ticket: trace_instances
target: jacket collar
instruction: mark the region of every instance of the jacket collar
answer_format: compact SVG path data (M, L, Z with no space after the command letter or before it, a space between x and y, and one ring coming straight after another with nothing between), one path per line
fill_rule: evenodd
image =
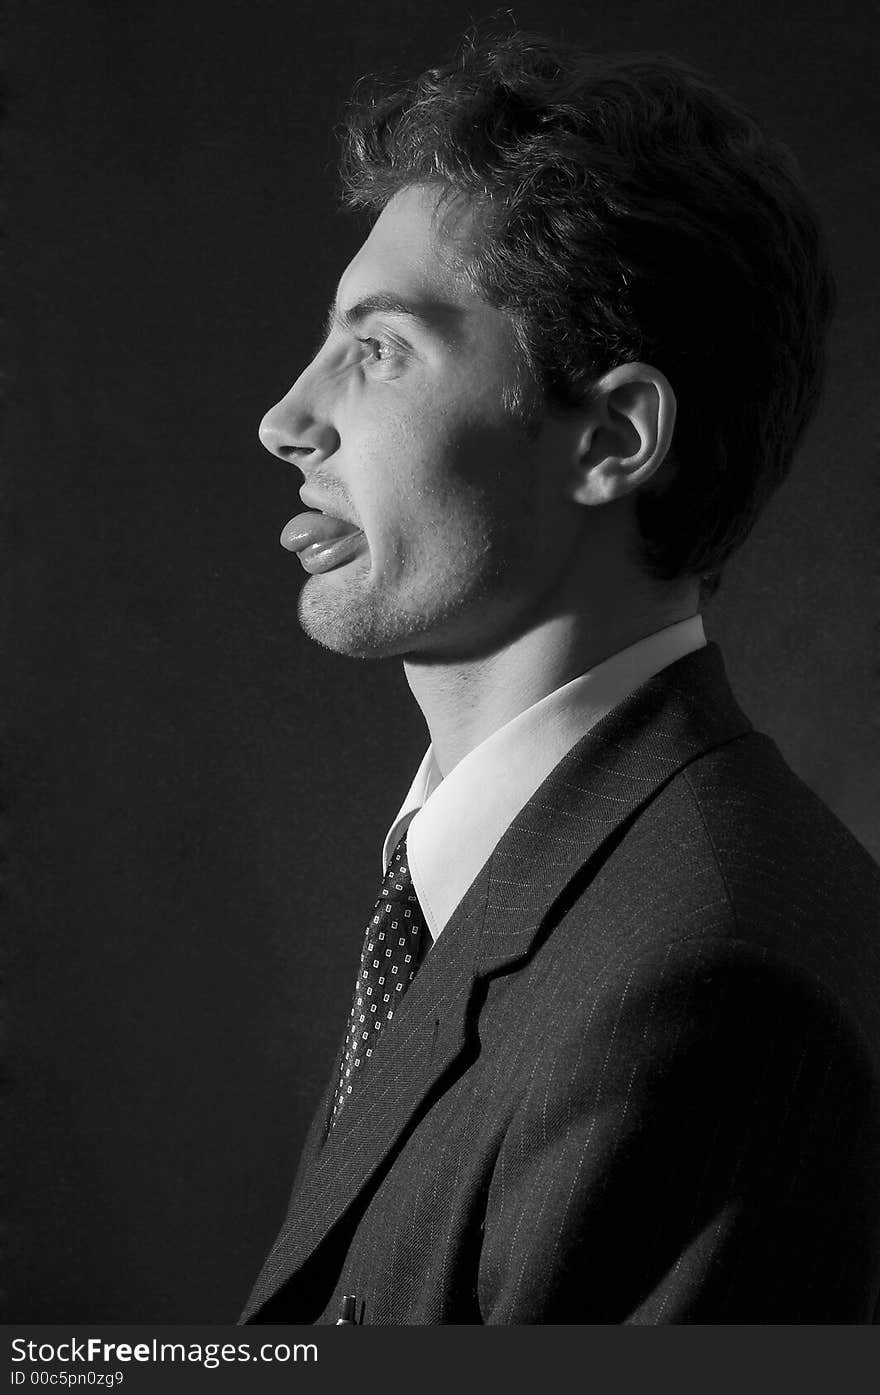
M304 1265L369 1184L385 1168L429 1106L445 1073L468 1045L469 1009L478 982L528 954L557 902L576 875L590 876L590 863L600 859L603 847L690 761L751 729L730 692L718 647L712 643L657 674L597 724L559 764L514 821L460 903L415 980L371 1060L370 1070L322 1146L321 1137L331 1098L328 1089L307 1146L311 1156L303 1168L286 1220L257 1280L241 1320L246 1322Z

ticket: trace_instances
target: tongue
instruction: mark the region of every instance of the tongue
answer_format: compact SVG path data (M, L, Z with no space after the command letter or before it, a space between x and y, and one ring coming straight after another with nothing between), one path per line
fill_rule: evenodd
M315 511L306 511L290 520L284 529L281 538L282 545L292 551L298 552L312 545L334 541L359 531L356 526L344 520Z

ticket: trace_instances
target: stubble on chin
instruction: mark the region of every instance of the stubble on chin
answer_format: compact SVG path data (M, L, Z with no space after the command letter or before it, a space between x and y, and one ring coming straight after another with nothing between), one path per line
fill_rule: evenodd
M298 621L309 639L331 652L362 660L394 658L444 662L475 657L485 645L485 618L494 588L488 584L489 574L487 570L479 575L479 584L443 599L436 588L421 596L409 595L409 604L405 609L393 595L370 584L367 577L348 578L345 586L329 584L323 576L308 577L298 598Z
M298 599L298 619L303 632L314 642L332 652L360 659L374 659L392 657L406 653L415 628L413 618L398 612L389 604L356 585L341 587L326 583L322 576L314 576L306 580Z

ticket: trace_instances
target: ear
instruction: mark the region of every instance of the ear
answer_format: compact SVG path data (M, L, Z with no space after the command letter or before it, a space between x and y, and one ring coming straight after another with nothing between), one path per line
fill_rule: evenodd
M574 488L570 496L577 502L588 505L604 504L631 494L653 476L662 464L671 444L676 415L676 399L670 384L663 373L647 364L630 363L615 367L593 385L588 406L584 410L585 424L579 438Z

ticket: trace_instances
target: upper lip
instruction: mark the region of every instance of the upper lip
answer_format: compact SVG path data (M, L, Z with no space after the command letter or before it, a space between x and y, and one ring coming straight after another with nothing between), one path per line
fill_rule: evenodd
M334 502L325 500L320 496L311 492L308 485L304 485L299 491L300 499L307 508L315 510L348 523L353 527L358 526L335 506Z

